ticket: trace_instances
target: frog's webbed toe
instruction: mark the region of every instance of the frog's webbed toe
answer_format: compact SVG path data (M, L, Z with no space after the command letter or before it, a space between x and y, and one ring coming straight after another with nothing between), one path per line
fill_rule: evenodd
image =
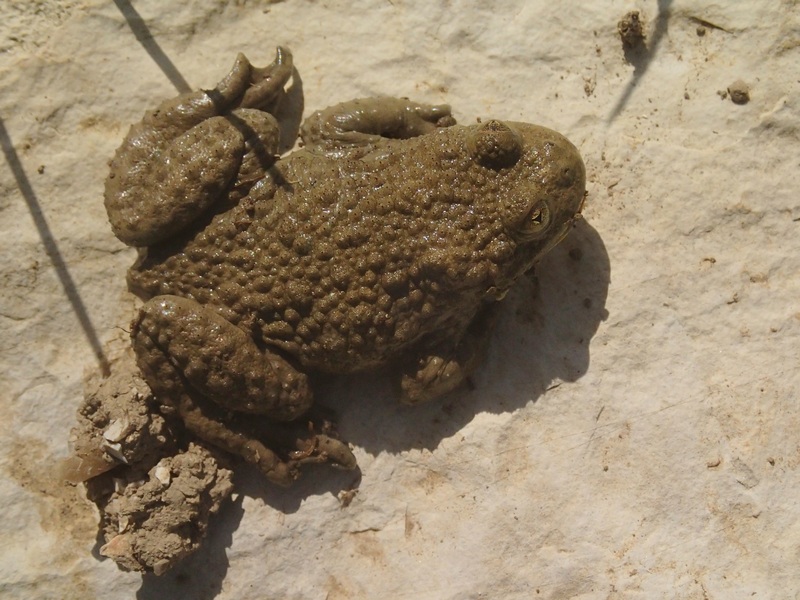
M499 303L492 302L481 309L461 337L444 344L439 344L434 350L422 353L413 361L406 364L400 381L401 391L400 401L406 404L417 404L442 397L458 389L468 378L483 357L490 336L496 323Z
M371 97L344 102L313 114L303 122L300 133L302 140L308 149L335 156L355 153L363 155L377 148L387 140L396 139L406 139L432 133L439 128L452 126L456 123L449 105L431 105L414 102L410 100L390 97Z
M284 87L293 74L293 58L288 49L279 46L276 51L276 58L271 64L263 68L252 68L249 86L243 96L239 106L245 108L256 108L267 112L274 113L284 94Z

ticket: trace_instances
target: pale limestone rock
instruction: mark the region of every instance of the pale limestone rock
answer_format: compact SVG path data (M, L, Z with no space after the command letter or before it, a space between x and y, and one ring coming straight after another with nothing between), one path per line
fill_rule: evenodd
M124 2L9 2L0 7L0 111L6 166L0 168L0 236L4 239L0 315L2 445L0 587L8 598L323 598L419 597L424 598L783 598L800 587L796 558L800 547L800 463L796 441L800 423L798 351L800 344L800 204L796 190L799 113L798 10L789 2L587 2L574 11L554 2L515 0L498 4L436 1L344 2L136 1L123 18ZM525 283L513 292L474 390L451 402L409 409L399 407L374 376L330 383L319 397L338 412L341 436L354 444L363 476L351 504L344 509L335 495L356 485L351 475L322 472L286 492L245 477L241 498L221 511L204 547L161 578L124 572L92 555L97 519L91 504L55 478L82 398L81 375L107 341L120 339L135 310L124 288L124 273L132 258L109 232L101 199L108 161L131 122L182 83L208 87L239 51L265 63L278 42L291 46L301 73L305 113L347 99L379 93L452 104L461 123L479 116L526 120L561 130L580 147L590 176L584 226L539 268L538 285ZM626 63L615 26L629 10L639 10L647 27L647 51L635 65ZM749 104L735 105L716 94L738 78L754 86Z

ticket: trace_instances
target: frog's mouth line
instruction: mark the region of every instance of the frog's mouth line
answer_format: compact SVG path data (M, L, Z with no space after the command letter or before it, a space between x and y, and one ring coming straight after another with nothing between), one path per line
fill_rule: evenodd
M557 234L550 238L549 242L538 251L537 256L537 261L565 239L569 233L575 226L577 222L583 219L581 212L585 200L582 200L578 210L573 216L562 224L561 229Z
M588 196L588 191L584 191L579 205L576 211L575 218L578 219L582 218L582 212L584 208L586 200Z
M583 219L582 213L588 193L584 191L577 209L572 217L566 221L562 227L562 230L552 239L551 243L542 250L542 254L546 253L561 242L575 226L577 222Z
M571 219L562 226L562 230L555 236L551 239L549 243L540 251L540 256L546 254L553 248L559 244L568 234L572 227L575 219Z

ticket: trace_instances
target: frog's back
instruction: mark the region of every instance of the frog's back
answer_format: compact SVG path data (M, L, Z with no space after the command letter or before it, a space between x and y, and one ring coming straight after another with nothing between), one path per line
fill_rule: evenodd
M202 304L217 307L227 319L260 333L265 343L281 348L307 366L336 372L353 371L385 363L425 337L446 336L463 329L477 310L497 266L514 250L504 235L501 219L491 209L492 182L466 159L459 137L443 133L398 143L409 151L391 151L371 159L326 161L305 171L291 184L281 185L272 197L253 194L231 210L217 215L199 233L170 247L152 249L128 277L132 289L144 297L170 293L193 298Z

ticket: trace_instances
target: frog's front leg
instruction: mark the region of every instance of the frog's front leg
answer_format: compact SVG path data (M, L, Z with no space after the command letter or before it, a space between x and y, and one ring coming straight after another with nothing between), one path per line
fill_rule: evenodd
M105 188L105 202L112 229L121 241L134 246L151 246L182 230L221 198L231 195L233 200L243 196L254 183L264 177L266 170L274 163L279 141L278 123L268 111L274 109L292 72L291 54L279 47L275 62L264 69L254 68L241 53L230 72L213 90L192 92L167 101L146 115L141 122L133 126L112 160Z
M438 128L451 126L456 123L448 105L430 105L392 97L371 97L344 102L313 114L305 120L301 127L300 135L307 149L335 156L348 152L356 151L362 155L374 149L388 139L406 139L430 133Z
M483 357L496 322L499 302L492 302L481 309L460 338L440 345L431 352L423 352L411 362L406 364L401 377L401 402L412 405L442 397L454 391L464 383Z
M260 350L250 336L212 310L189 299L173 296L157 296L145 303L132 327L133 344L141 370L159 400L174 407L190 432L207 442L241 456L255 465L273 482L286 486L298 477L298 466L305 462L322 462L331 458L341 466L352 467L356 463L345 444L324 436L311 436L310 440L297 439L291 459L283 461L272 449L254 437L227 424L226 411L264 416L276 421L291 421L305 413L311 405L312 397L307 378L277 354Z

